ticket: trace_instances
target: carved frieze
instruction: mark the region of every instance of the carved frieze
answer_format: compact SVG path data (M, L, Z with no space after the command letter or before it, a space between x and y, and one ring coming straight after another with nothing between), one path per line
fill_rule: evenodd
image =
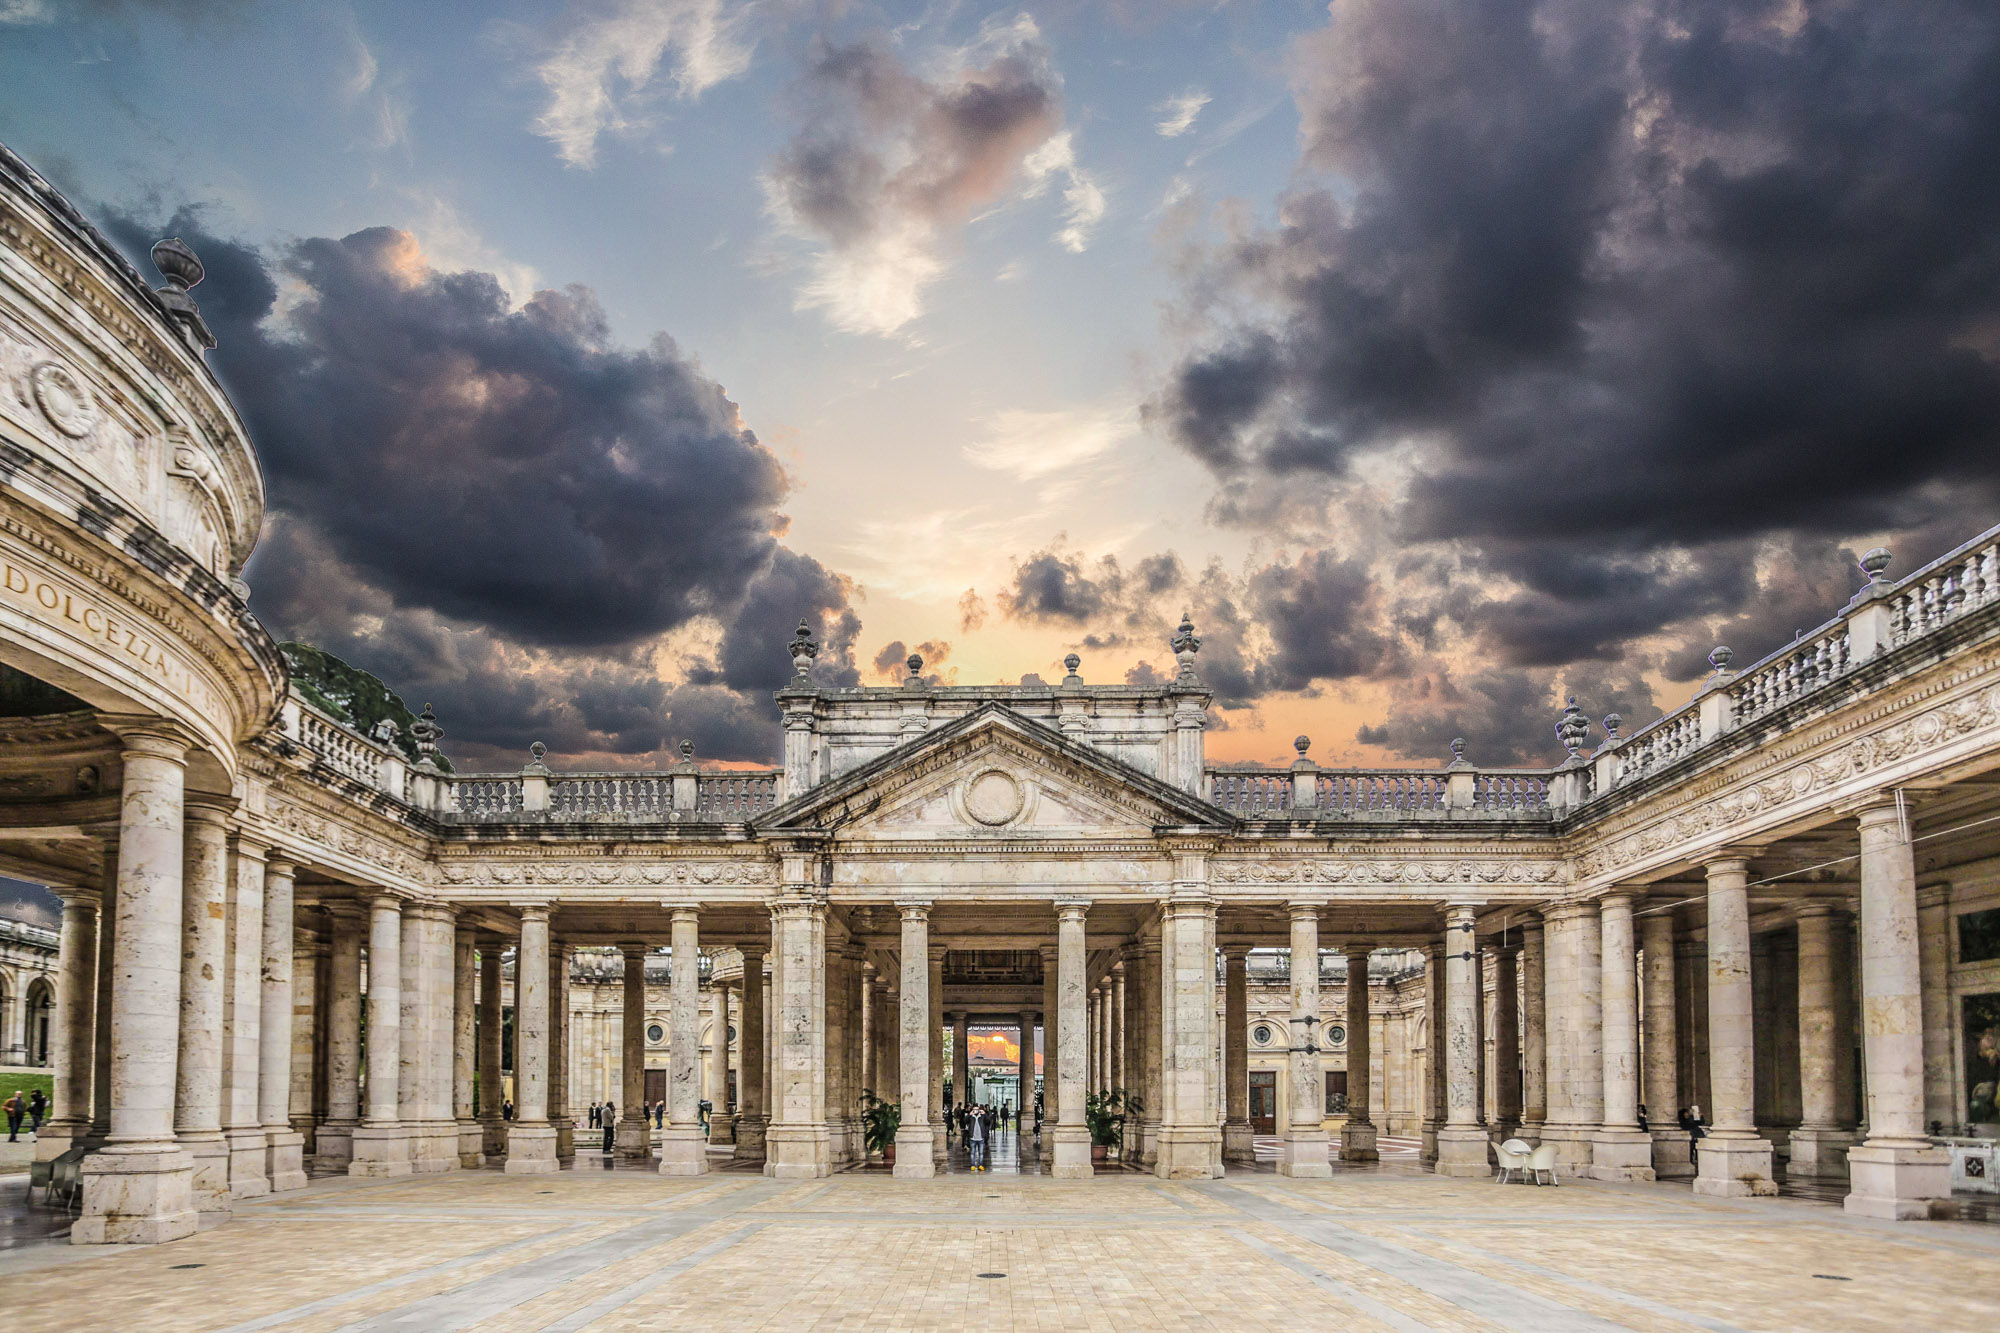
M778 883L778 866L771 860L736 858L721 860L641 860L634 858L593 858L585 859L510 862L502 861L445 860L440 866L441 880L448 886L540 886L687 885L770 886Z
M1438 858L1379 860L1318 859L1300 860L1255 860L1219 858L1211 862L1211 881L1218 884L1431 885L1560 885L1568 882L1567 863L1553 859L1483 860Z

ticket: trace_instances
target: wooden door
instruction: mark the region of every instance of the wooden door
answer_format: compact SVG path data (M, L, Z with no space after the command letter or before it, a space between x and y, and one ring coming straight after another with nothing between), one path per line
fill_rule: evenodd
M1249 1072L1249 1117L1254 1134L1268 1135L1276 1134L1277 1091L1275 1071L1253 1071Z

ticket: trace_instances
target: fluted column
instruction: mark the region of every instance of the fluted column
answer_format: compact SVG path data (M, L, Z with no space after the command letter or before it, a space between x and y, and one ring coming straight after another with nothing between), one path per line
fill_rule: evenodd
M1479 1009L1482 1001L1475 908L1459 904L1446 909L1444 967L1446 990L1446 1118L1438 1133L1437 1174L1452 1176L1482 1176L1488 1173L1488 1138L1481 1122L1481 1091L1479 1079Z
M480 950L480 969L478 1003L478 1097L484 1154L491 1160L505 1159L508 1121L504 1118L505 1074L502 1067L504 1051L503 950L499 940L490 940Z
M273 857L265 866L262 930L262 969L258 1103L265 1141L265 1173L272 1193L304 1189L307 1182L303 1162L304 1136L291 1126L291 1106L294 1009L293 973L295 865L288 860Z
M1340 1155L1343 1161L1378 1161L1377 1130L1370 1111L1372 1060L1370 1001L1368 970L1371 946L1361 943L1349 943L1344 950L1347 969L1346 1008L1348 1091L1349 1116L1343 1128Z
M52 1039L54 1116L37 1138L37 1160L51 1160L90 1131L94 1055L100 896L97 888L59 884L52 887L63 903L57 962L59 976Z
M1222 1128L1224 1161L1245 1164L1255 1164L1254 1137L1248 1109L1248 1020L1247 945L1224 946L1224 1030L1223 1034L1225 1119Z
M476 930L469 914L459 919L453 937L453 962L452 1113L456 1128L460 1168L475 1169L485 1164L484 1132L478 1118L473 1094L477 1059L477 993L478 971Z
M1090 1135L1085 1118L1086 1041L1087 953L1086 916L1089 904L1081 901L1057 902L1058 1003L1062 1013L1059 1024L1058 1077L1061 1083L1060 1116L1054 1131L1053 1175L1058 1179L1087 1178L1092 1174Z
M1545 968L1545 928L1540 922L1523 925L1520 962L1521 974L1521 1051L1522 1115L1519 1134L1530 1143L1539 1143L1548 1108L1546 979Z
M754 943L739 946L743 958L739 1026L739 1105L735 1128L736 1145L735 1158L740 1161L763 1161L768 1109L766 1080L764 964L767 950Z
M1676 948L1674 920L1670 909L1658 908L1640 916L1644 983L1644 1042L1642 1079L1652 1147L1652 1163L1657 1179L1683 1179L1693 1175L1689 1133L1679 1127L1679 1038L1677 1017Z
M227 933L229 802L197 797L187 801L183 893L179 1055L176 1071L175 1124L177 1141L193 1162L192 1193L198 1212L218 1217L227 1215L231 1208L229 1147L223 1133L224 1012Z
M711 1103L709 1141L711 1145L733 1145L733 1119L729 1103L729 1038L730 1018L729 987L724 981L711 984L712 1012L710 1054L711 1091L709 1099Z
M661 1134L661 1175L697 1175L707 1172L706 1149L699 1116L700 1086L700 1029L699 912L691 906L678 906L672 912L670 995L670 1032L667 1124Z
M548 1102L551 1010L550 981L551 930L550 909L545 903L522 906L520 936L515 959L515 1119L508 1124L506 1172L510 1174L544 1174L558 1172L557 1132L548 1122Z
M1891 798L1861 810L1857 824L1860 841L1863 1047L1866 1070L1867 1139L1847 1154L1852 1190L1845 1202L1847 1212L1873 1217L1911 1219L1930 1216L1931 1201L1949 1196L1949 1155L1929 1141L1924 1118L1924 1033L1919 929L1914 860L1904 805Z
M1756 1133L1754 1122L1754 1030L1747 859L1732 856L1707 865L1707 959L1711 1129L1699 1146L1695 1193L1722 1196L1775 1195L1771 1144Z
M1651 1136L1638 1128L1639 1099L1637 966L1632 896L1614 892L1600 901L1603 1121L1594 1141L1591 1174L1594 1179L1653 1181Z

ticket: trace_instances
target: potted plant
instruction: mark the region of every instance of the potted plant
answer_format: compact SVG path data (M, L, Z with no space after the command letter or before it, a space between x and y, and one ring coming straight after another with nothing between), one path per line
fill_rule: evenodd
M1124 1128L1128 1115L1138 1113L1142 1110L1138 1101L1121 1088L1089 1094L1086 1100L1085 1117L1091 1140L1093 1162L1106 1161L1113 1147L1121 1148Z
M900 1103L892 1103L877 1097L871 1089L864 1089L861 1094L862 1116L865 1152L880 1153L886 1164L893 1165L895 1161L895 1138L901 1122Z

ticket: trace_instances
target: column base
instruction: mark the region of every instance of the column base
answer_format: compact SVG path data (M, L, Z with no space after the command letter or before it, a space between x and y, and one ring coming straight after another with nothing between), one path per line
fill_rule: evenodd
M34 1135L34 1162L38 1163L54 1161L88 1133L88 1126L52 1121L45 1124L40 1132Z
M1593 1141L1597 1126L1557 1124L1547 1124L1542 1127L1539 1146L1555 1145L1556 1171L1558 1176L1587 1177L1593 1160Z
M263 1197L272 1192L266 1170L266 1145L264 1129L260 1126L253 1128L236 1128L223 1131L229 1150L229 1183L231 1196L237 1199Z
M651 1124L649 1120L621 1120L614 1125L614 1152L617 1160L633 1162L652 1162Z
M1281 1140L1277 1162L1278 1175L1299 1178L1331 1178L1330 1141L1323 1129L1310 1129L1302 1131L1288 1131Z
M937 1173L932 1147L932 1134L927 1124L904 1128L899 1128L895 1138L895 1161L892 1168L893 1176L900 1179L932 1179Z
M1590 1178L1608 1181L1653 1181L1658 1177L1652 1164L1653 1142L1650 1133L1634 1128L1628 1129L1601 1129L1592 1141L1592 1161L1588 1173Z
M1698 1169L1692 1188L1695 1194L1716 1197L1775 1197L1778 1188L1772 1178L1773 1149L1769 1141L1752 1133L1740 1138L1726 1138L1714 1133L1700 1141L1697 1155Z
M1159 1122L1150 1120L1141 1122L1139 1141L1139 1163L1142 1167L1150 1169L1156 1166L1158 1155Z
M1695 1174L1689 1132L1678 1129L1655 1129L1649 1132L1652 1140L1652 1163L1656 1179L1689 1179Z
M353 1138L356 1122L352 1120L329 1120L318 1126L315 1134L314 1157L321 1166L345 1170L353 1155Z
M1437 1161L1439 1152L1438 1139L1441 1123L1428 1119L1422 1122L1419 1132L1420 1140L1420 1162L1425 1165L1432 1165Z
M766 1131L764 1174L777 1179L818 1179L830 1175L830 1147L823 1124L816 1126L774 1125Z
M1089 1130L1082 1125L1057 1125L1053 1132L1052 1176L1056 1179L1087 1179L1093 1177L1092 1146Z
M726 1113L712 1112L708 1141L711 1146L725 1146L734 1144L734 1117Z
M1372 1123L1358 1123L1350 1120L1341 1131L1340 1160L1356 1162L1380 1160L1377 1142L1377 1129Z
M113 1147L86 1157L80 1164L82 1188L81 1211L71 1230L72 1244L158 1244L195 1234L199 1221L192 1194L193 1167L189 1155L168 1145L165 1150L125 1151Z
M506 1162L503 1169L506 1174L534 1175L559 1173L561 1168L557 1155L558 1136L555 1127L548 1125L527 1125L516 1122L509 1125Z
M1849 1177L1848 1154L1858 1141L1858 1134L1848 1130L1802 1126L1792 1130L1789 1136L1790 1156L1786 1167L1788 1178L1843 1179Z
M1865 1142L1847 1151L1847 1166L1853 1189L1844 1202L1845 1211L1854 1215L1895 1220L1925 1220L1931 1216L1931 1201L1950 1196L1950 1158L1947 1150L1931 1146L1879 1146Z
M764 1160L766 1149L765 1141L766 1122L763 1116L737 1116L735 1127L735 1147L734 1160L741 1162L760 1162Z
M1491 1144L1485 1129L1477 1125L1447 1125L1437 1131L1437 1157L1432 1171L1442 1176L1461 1178L1483 1177L1492 1173L1489 1151Z
M484 1143L484 1128L477 1120L458 1120L456 1134L459 1165L461 1169L479 1169L485 1164Z
M280 1130L267 1129L265 1133L266 1143L265 1171L270 1193L292 1192L306 1188L307 1178L304 1168L304 1134L287 1128Z
M488 1161L497 1162L505 1158L506 1151L508 1122L497 1115L480 1119L480 1125L483 1139L482 1152Z
M366 1178L389 1178L411 1175L413 1170L410 1158L410 1142L407 1130L399 1125L373 1126L362 1124L352 1131L352 1156L347 1169L349 1175Z
M1220 1136L1214 1129L1171 1127L1163 1126L1160 1131L1154 1173L1157 1177L1167 1179L1211 1179L1220 1177L1224 1172L1220 1159Z
M557 1134L557 1142L556 1155L559 1162L566 1165L573 1164L575 1156L575 1124L573 1119L566 1115L552 1122Z
M660 1157L658 1171L662 1176L693 1176L707 1173L706 1140L698 1124L688 1125L669 1124L662 1132L660 1142Z
M211 1135L192 1135L179 1139L178 1146L191 1162L190 1193L192 1204L198 1213L212 1218L227 1217L231 1211L233 1200L230 1188L230 1148L224 1137L219 1132Z
M1516 1130L1515 1137L1534 1146L1539 1146L1542 1141L1545 1128L1545 1121L1524 1118Z
M1225 1162L1251 1164L1255 1163L1254 1131L1248 1120L1231 1120L1224 1123L1222 1131L1222 1154Z

